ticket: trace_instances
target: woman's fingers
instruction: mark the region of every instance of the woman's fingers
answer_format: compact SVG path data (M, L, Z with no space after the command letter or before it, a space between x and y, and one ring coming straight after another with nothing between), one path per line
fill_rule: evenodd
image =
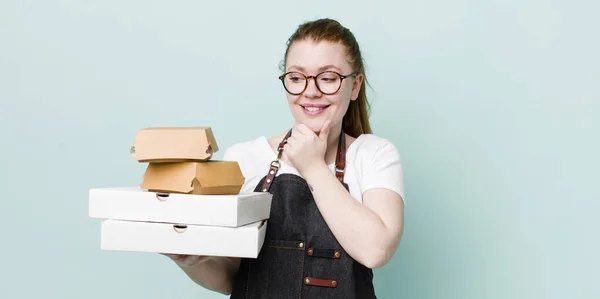
M192 266L198 263L201 263L206 261L210 259L212 257L208 256L188 255L174 254L160 253L170 258L176 262L187 266Z

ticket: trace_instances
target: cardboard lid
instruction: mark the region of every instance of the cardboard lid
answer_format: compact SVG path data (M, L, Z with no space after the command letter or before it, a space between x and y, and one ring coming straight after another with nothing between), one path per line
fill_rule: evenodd
M213 157L211 156L220 149L218 146L211 128L209 127L159 127L155 128L145 128L137 131L133 145L131 149L131 156L140 162L163 162L186 161L206 161Z

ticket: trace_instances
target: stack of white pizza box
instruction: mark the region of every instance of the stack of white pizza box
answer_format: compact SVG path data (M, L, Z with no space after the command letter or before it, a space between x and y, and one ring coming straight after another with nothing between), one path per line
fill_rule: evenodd
M89 217L105 219L101 222L101 250L109 250L214 256L257 258L263 243L273 195L267 192L240 192L245 179L237 162L211 159L218 148L211 127L191 127L173 128L148 128L137 131L131 151L132 157L140 163L148 163L140 186L90 189L89 194Z

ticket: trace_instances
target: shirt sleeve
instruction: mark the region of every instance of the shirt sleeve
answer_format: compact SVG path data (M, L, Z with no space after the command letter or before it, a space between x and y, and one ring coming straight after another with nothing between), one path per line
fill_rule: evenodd
M223 160L226 161L234 161L238 162L239 159L236 154L235 156L235 151L233 147L229 147L224 151Z
M240 150L236 145L235 145L226 149L222 158L224 161L237 162L244 177L245 181L241 188L240 193L250 193L254 191L254 186L252 185L252 181L250 176L250 172L244 160Z
M383 188L391 190L399 194L403 200L405 201L402 163L400 154L396 147L390 142L387 140L377 147L364 171L361 189L364 192L370 189L377 188Z

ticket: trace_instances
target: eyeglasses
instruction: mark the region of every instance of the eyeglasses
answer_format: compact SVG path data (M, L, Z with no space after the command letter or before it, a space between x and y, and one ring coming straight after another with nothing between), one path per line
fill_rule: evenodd
M333 71L326 71L313 76L307 76L298 72L288 72L278 77L282 81L283 85L287 92L293 95L298 95L303 93L306 89L308 85L309 79L313 79L318 90L322 93L328 95L335 94L341 87L342 82L345 78L356 77L356 72L348 75L342 75Z

